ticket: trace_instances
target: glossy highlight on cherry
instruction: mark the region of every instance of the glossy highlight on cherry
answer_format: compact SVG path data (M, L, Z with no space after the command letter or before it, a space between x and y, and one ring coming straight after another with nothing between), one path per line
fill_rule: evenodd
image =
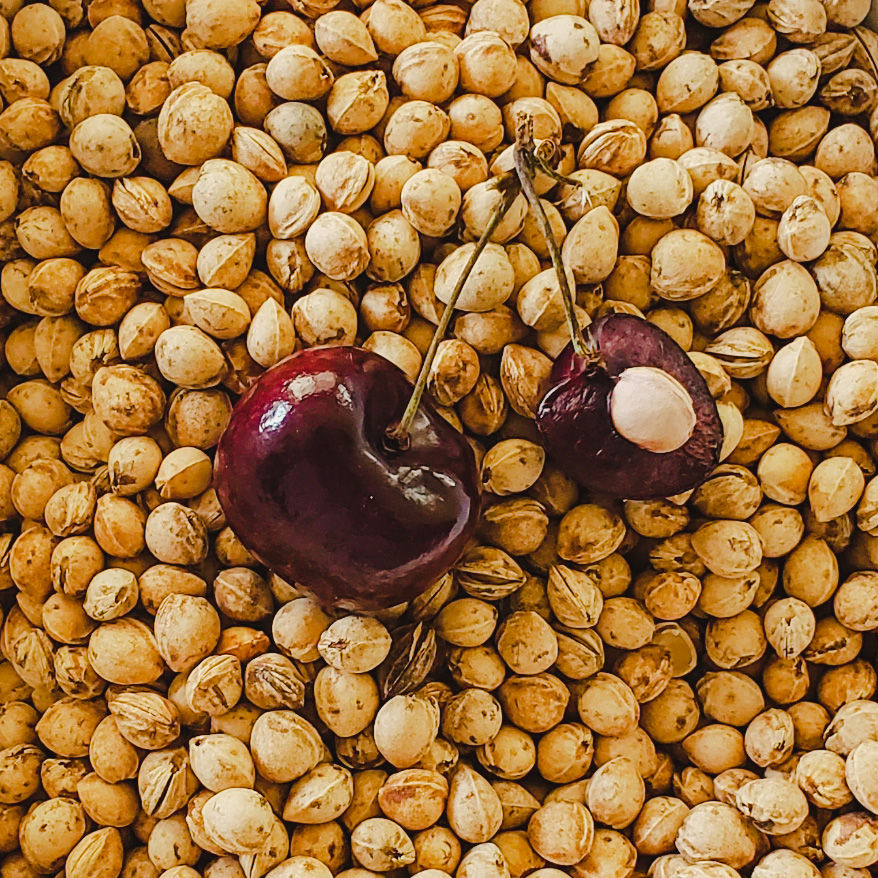
M478 476L474 453L464 438L424 401L402 442L389 435L400 421L413 388L400 369L382 357L354 346L311 348L283 360L259 378L237 404L216 453L216 483L220 502L231 527L249 550L272 571L290 583L299 584L327 606L374 610L413 599L454 564L476 529L480 508Z

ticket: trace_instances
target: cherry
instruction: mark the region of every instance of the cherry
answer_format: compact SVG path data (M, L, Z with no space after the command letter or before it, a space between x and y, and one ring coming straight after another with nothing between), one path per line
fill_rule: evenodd
M718 463L723 431L717 408L704 378L683 350L665 332L642 318L622 314L605 316L586 328L585 344L578 349L572 342L555 361L551 376L551 386L538 406L537 425L547 450L567 473L593 491L628 499L651 499L672 496L699 486Z
M531 128L526 121L520 126L514 150L515 170L523 192L542 231L558 281L571 341L554 363L550 388L538 405L537 426L547 450L568 474L593 491L628 499L648 499L672 496L697 487L718 463L723 434L722 423L705 380L683 350L661 329L633 315L606 315L587 328L585 338L580 330L562 256L533 182L538 171L575 186L578 182L559 175L547 164L544 146L535 147Z
M260 377L236 405L216 456L216 483L220 502L236 535L260 561L285 580L302 585L326 606L366 609L386 607L412 599L452 566L475 531L479 513L478 475L474 455L466 440L427 403L421 401L404 436L393 438L413 390L402 371L383 357L352 346L310 348L283 360Z
M324 605L354 610L386 608L415 598L454 564L475 532L480 512L479 480L473 449L423 398L432 364L468 276L517 195L511 175L503 179L501 200L455 283L413 388L399 367L376 354L351 346L312 348L286 358L262 375L238 402L216 452L215 483L220 503L234 532L255 557L281 577L313 593Z

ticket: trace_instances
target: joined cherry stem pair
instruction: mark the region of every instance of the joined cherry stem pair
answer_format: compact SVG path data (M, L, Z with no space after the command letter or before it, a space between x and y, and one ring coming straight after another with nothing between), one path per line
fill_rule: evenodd
M539 145L534 144L531 119L526 119L520 124L513 149L514 171L501 175L497 184L502 194L454 286L425 355L410 399L398 424L388 431L388 437L401 447L406 447L409 432L424 394L438 347L445 336L459 297L477 261L520 193L524 195L540 227L558 282L574 352L579 356L589 357L591 352L582 334L575 312L574 299L560 251L549 220L535 188L534 180L538 172L546 174L556 181L578 186L579 182L557 173L550 166Z
M579 356L589 356L589 350L583 338L574 307L574 295L569 285L567 273L552 227L534 185L537 170L547 173L557 181L573 183L578 186L578 182L554 173L539 153L539 149L534 147L531 125L520 125L514 151L515 170L523 193L540 226L559 285L561 296L565 311L565 317L575 353Z

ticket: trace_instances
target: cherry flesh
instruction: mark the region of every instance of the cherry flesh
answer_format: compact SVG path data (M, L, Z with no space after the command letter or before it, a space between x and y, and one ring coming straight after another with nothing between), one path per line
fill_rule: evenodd
M234 532L259 561L288 582L300 584L326 606L373 610L413 599L453 565L476 529L479 513L478 474L473 451L464 438L424 401L403 441L388 438L412 395L412 387L400 369L382 357L354 346L311 348L288 357L261 376L236 405L216 456L216 484L221 505Z
M555 361L551 376L551 387L538 406L537 425L547 450L567 473L594 492L629 499L651 499L674 496L699 486L719 462L723 430L715 402L704 379L685 352L661 329L634 315L607 315L586 328L585 335L595 355L580 357L570 344ZM640 366L662 369L680 382L690 395L697 420L689 438L680 448L663 454L643 449L621 435L614 426L609 404L614 385L624 370Z

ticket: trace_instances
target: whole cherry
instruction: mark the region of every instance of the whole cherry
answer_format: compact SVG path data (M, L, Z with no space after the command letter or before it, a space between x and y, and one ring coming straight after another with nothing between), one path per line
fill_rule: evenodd
M471 270L518 193L507 185L500 206L482 234L454 286L413 387L398 367L377 354L352 346L313 347L286 358L263 374L238 402L217 450L215 474L218 497L233 531L255 557L281 577L306 589L328 607L369 610L389 607L415 598L454 564L475 532L480 512L480 486L473 448L423 397L432 363Z
M479 515L479 481L474 455L466 440L427 403L422 402L404 436L394 436L413 388L400 369L381 356L350 345L310 349L294 354L267 371L238 402L216 453L216 483L220 502L236 535L259 560L284 579L301 585L327 606L366 609L386 607L412 599L452 566L473 534Z

